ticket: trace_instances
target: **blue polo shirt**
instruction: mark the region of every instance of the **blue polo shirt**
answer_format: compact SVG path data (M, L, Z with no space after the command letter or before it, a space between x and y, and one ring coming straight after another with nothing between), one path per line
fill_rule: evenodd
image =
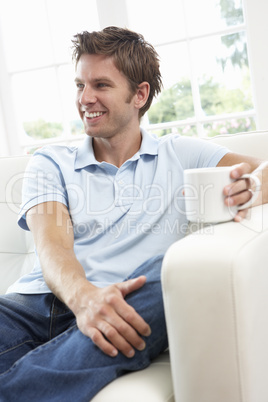
M220 160L228 151L227 149L206 141L174 135L170 135L159 138L151 135L141 128L142 138L141 149L119 168L106 162L99 162L95 159L91 138L87 137L79 147L47 146L36 152L29 163L24 179L22 204L18 222L22 228L28 230L25 215L30 208L38 204L49 201L57 201L67 206L72 220L74 235L74 252L84 268L87 278L95 285L101 287L123 280L143 262L153 256L164 253L173 242L183 237L187 229L183 193L183 169L216 166ZM32 293L42 293L50 291L43 278L39 260L37 255L34 270L9 288L9 292Z

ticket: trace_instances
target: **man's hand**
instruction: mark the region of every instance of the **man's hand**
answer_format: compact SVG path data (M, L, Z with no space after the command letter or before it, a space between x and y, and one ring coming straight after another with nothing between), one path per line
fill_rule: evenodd
M87 292L85 292L81 298L82 302L79 308L73 310L76 316L78 327L84 335L88 336L104 353L113 357L117 355L119 351L129 358L134 356L136 350L143 350L146 346L144 341L140 336L149 336L151 332L149 325L143 319L124 299L126 295L142 287L146 281L146 277L142 276L104 288L92 288Z
M104 288L98 288L88 281L83 267L77 259L74 252L74 238L71 219L67 209L63 204L55 202L47 202L32 208L27 214L27 223L34 236L35 243L42 267L45 280L53 293L71 309L76 317L78 327L84 335L88 336L103 352L111 356L116 356L119 351L129 357L133 357L136 349L141 350L145 348L145 344L141 336L149 336L151 332L149 325L142 318L124 299L127 295L141 288L146 282L147 277L143 276Z
M251 173L252 170L250 165L247 163L240 163L234 167L231 173L230 177L236 181L228 185L224 188L225 202L226 205L229 206L243 205L251 199L252 195L252 191L254 191L254 185L253 181L249 179L245 179L241 178L244 174ZM235 217L234 220L238 222L245 218L247 214L248 209L244 209L239 211ZM259 199L252 205L257 205L261 203ZM258 174L258 172L255 173Z

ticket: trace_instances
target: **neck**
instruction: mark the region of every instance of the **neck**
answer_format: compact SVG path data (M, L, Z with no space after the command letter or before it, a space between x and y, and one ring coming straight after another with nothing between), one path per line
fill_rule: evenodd
M137 132L126 138L114 138L116 137L108 138L93 138L93 147L96 160L100 162L104 161L108 163L112 164L118 167L122 166L124 162L131 158L140 148L142 138L139 128Z

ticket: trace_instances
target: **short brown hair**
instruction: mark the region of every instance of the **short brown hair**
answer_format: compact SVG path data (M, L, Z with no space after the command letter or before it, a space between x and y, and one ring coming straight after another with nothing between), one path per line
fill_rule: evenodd
M139 111L140 119L150 107L153 99L161 90L162 86L162 81L159 66L159 57L153 46L144 40L143 36L130 30L112 26L106 28L101 31L94 31L90 33L86 31L74 36L73 45L73 59L77 64L80 58L84 54L99 54L113 57L116 67L125 75L129 82L131 91L135 93L139 84L145 81L149 83L150 87L150 93L147 102Z

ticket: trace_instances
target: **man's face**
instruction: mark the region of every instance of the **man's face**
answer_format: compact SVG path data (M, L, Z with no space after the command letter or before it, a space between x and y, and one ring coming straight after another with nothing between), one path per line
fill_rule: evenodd
M92 137L108 138L125 133L129 132L134 124L136 127L138 120L138 110L135 106L134 101L135 94L131 94L128 82L126 78L115 66L113 58L101 55L95 55L83 54L77 63L76 78L77 92L76 103L80 116L84 124L85 132Z

